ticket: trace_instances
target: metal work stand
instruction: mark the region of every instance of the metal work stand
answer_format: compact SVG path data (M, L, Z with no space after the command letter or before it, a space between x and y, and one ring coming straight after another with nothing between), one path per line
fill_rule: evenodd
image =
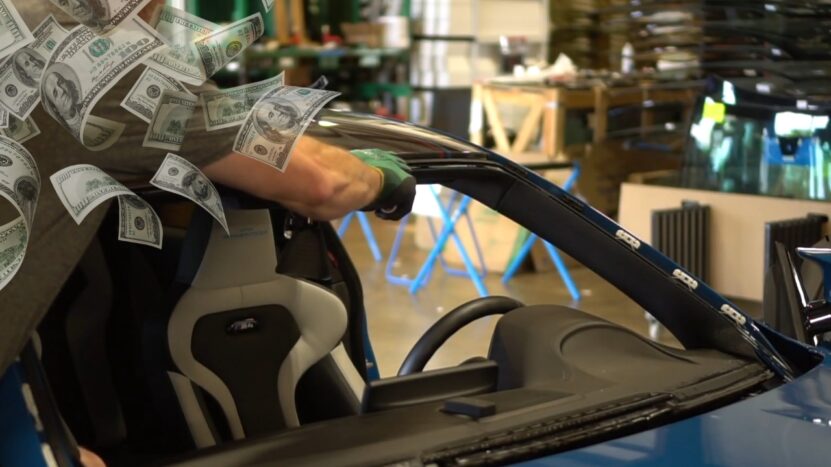
M440 261L441 266L450 274L468 277L473 282L480 296L488 296L488 291L484 283L484 278L487 273L483 256L472 221L468 215L468 211L471 200L468 196L453 193L447 205L443 204L435 187L431 185L429 192L438 205L438 210L443 223L441 231L437 234L431 219L427 219L435 244L414 280L404 276L395 275L392 271L400 250L401 243L406 226L409 220L409 215L400 223L388 260L385 274L388 281L393 284L407 286L411 294L415 294L428 283L436 261ZM466 217L480 266L478 271L468 252L456 231L457 225L462 216ZM447 243L451 237L460 253L464 266L464 270L450 268L443 259L441 255Z
M348 214L342 219L338 227L337 232L338 236L342 238L354 217L358 218L360 224L366 240L375 261L378 262L382 261L383 257L366 213L361 211L356 211Z

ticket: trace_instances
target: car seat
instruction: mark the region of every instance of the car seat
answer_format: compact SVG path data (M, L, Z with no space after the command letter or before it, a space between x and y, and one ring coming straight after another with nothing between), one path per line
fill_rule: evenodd
M308 281L277 273L277 255L269 210L227 210L230 237L215 222L200 259L199 248L190 247L200 242L185 240L179 280L189 285L175 305L167 323L166 338L172 366L167 373L195 445L200 448L218 444L225 438L236 440L300 425L294 391L300 379L310 367L334 351L335 361L341 363L344 379L359 391L363 381L339 344L346 330L347 314L344 303L330 290ZM196 227L193 232L207 231ZM215 403L208 403L205 394Z

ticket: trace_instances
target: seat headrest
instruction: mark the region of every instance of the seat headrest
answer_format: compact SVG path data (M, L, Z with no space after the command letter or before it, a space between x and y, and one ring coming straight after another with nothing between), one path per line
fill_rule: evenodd
M269 210L226 210L226 217L230 235L226 235L225 230L214 221L207 247L191 286L195 288L223 288L269 281L274 278L277 261L277 254Z

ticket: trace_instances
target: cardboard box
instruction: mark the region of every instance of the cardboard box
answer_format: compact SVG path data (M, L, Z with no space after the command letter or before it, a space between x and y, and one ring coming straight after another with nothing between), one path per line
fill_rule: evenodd
M357 45L372 48L382 47L385 25L378 23L371 23L363 22L361 23L341 23L341 28L345 37L345 43L349 45Z

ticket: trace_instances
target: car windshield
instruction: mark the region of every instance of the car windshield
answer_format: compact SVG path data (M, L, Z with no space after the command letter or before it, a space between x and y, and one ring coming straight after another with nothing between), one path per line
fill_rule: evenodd
M800 94L777 80L742 80L751 90L743 92L730 81L723 81L708 95L701 98L696 107L689 133L689 138L682 167L677 175L661 179L654 179L651 183L724 192L827 201L831 199L829 164L831 160L831 130L828 125L830 112L816 105L799 99ZM787 99L772 97L787 91Z

